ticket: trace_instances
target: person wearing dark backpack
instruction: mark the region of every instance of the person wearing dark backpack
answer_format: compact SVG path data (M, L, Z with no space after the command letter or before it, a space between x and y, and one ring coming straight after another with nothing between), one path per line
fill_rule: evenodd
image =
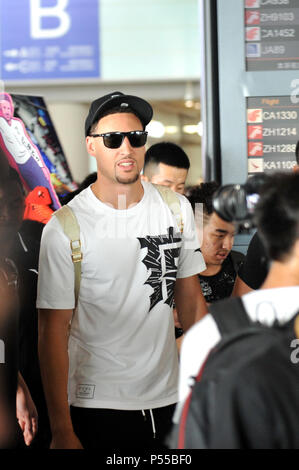
M218 302L209 307L209 313L188 332L181 349L180 406L177 411L171 446L177 448L267 448L271 449L286 448L299 448L299 291L299 174L274 174L264 188L253 216L271 263L268 275L260 289L246 294L240 298L233 298Z

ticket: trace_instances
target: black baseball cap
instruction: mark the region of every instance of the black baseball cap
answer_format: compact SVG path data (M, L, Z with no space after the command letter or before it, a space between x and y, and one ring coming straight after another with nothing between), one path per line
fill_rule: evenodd
M151 121L153 114L153 110L150 104L146 101L136 96L130 95L126 95L119 91L115 91L93 101L91 104L88 115L85 122L85 135L88 136L91 127L100 117L103 113L117 106L129 107L136 112L137 115L144 126L144 127Z

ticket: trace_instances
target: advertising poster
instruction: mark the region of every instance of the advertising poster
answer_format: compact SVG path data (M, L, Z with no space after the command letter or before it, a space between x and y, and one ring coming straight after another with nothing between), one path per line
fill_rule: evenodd
M26 202L25 218L46 222L48 221L53 211L58 209L61 205L59 198L77 188L72 176L45 103L42 97L10 94L1 91L0 96L0 138L1 158L6 158L9 164L18 172L27 195Z

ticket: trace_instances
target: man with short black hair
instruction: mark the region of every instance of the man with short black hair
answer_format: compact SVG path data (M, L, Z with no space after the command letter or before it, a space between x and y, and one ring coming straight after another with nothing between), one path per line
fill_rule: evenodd
M171 142L160 142L153 145L146 151L143 173L143 179L152 183L163 185L169 187L174 191L183 194L190 164L189 158L182 148L176 144Z
M97 160L97 180L73 199L66 207L71 208L80 226L80 239L83 257L81 261L81 283L77 306L74 290L74 271L70 243L56 216L48 223L43 233L40 256L38 300L40 328L40 361L52 430L52 448L121 448L125 447L160 448L170 426L177 395L178 359L175 341L172 307L174 298L185 331L207 311L197 275L205 266L198 245L191 205L183 196L178 195L185 230L180 232L176 218L155 187L149 183L141 180L140 173L143 167L147 133L145 128L152 118L152 108L144 99L116 91L92 102L85 124L87 152Z

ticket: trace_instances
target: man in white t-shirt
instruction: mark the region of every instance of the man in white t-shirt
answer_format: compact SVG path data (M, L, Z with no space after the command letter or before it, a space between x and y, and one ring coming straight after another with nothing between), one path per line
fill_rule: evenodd
M53 437L52 448L160 447L168 431L177 397L178 359L175 341L172 307L174 298L185 331L207 312L197 275L205 266L198 244L191 206L184 196L178 195L183 216L184 230L181 234L175 217L155 187L147 182L141 182L140 175L144 162L146 135L145 128L152 118L152 107L142 98L115 92L93 101L85 125L87 152L97 159L98 180L79 194L69 203L79 222L83 257L80 291L76 310L74 291L74 271L69 242L55 216L44 229L41 245L37 305L39 309L40 335L39 345L41 367ZM70 334L68 342L69 323L72 319Z
M255 218L259 233L271 262L269 273L260 289L246 294L241 297L243 305L250 320L270 327L277 323L283 325L291 321L299 310L299 185L299 174L279 174L273 175L263 190L263 193L255 211ZM178 421L184 404L191 391L194 380L204 366L206 360L210 352L221 339L221 335L213 316L209 313L189 330L182 344L180 360L179 395L179 404L176 411L174 422ZM290 365L293 357L298 362L298 339L294 345L290 345ZM269 409L264 412L257 405L256 409L260 416L267 416L268 412L273 413L266 399L262 406ZM265 432L266 427L269 423L264 420L265 427L258 432ZM253 441L258 446L258 433ZM208 437L208 429L203 427L203 431ZM257 390L258 377L253 387ZM226 310L224 306L222 314L225 318ZM278 429L281 423L277 423L276 429ZM276 441L279 448L280 443ZM293 350L297 346L297 351ZM254 420L254 416L250 417Z

